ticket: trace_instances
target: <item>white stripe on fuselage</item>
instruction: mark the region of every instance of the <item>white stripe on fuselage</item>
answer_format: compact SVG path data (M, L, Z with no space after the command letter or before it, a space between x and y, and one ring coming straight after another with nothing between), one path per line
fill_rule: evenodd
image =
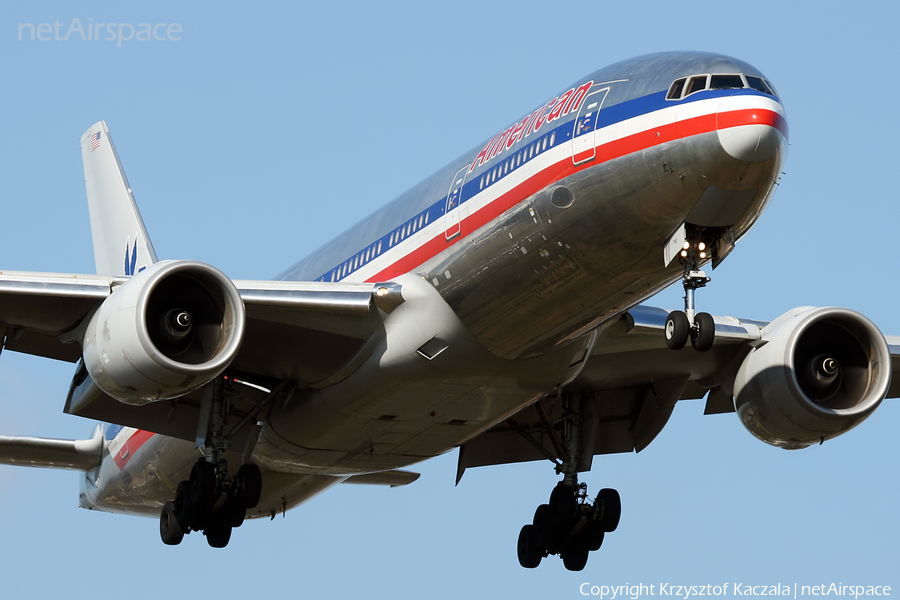
M672 123L716 113L724 97L717 97L681 104L676 104L605 126L595 132L595 149L621 139ZM460 205L458 209L460 223L488 206L506 193L547 169L561 162L572 159L572 138L543 151ZM405 238L339 281L356 282L366 281L415 251L434 238L445 235L445 220L443 216ZM783 106L772 98L755 95L727 96L730 100L729 109L736 110L758 108L776 112L784 116ZM466 178L467 183L490 173L496 167L530 148L531 142L519 148L477 175L474 179Z

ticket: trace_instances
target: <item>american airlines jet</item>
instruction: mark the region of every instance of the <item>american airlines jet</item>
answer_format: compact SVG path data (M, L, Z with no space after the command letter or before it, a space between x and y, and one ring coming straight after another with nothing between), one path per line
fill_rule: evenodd
M792 450L822 443L860 424L887 398L900 395L890 379L900 356L900 338L887 338L865 317L847 308L796 308L770 322L715 316L702 310L702 288L755 222L774 194L785 158L789 127L776 87L759 70L741 60L709 53L660 53L627 60L589 74L498 129L475 148L270 281L231 280L213 266L192 260L158 260L105 121L87 128L81 143L97 273L84 275L0 271L0 326L3 348L75 364L64 412L103 422L90 440L0 437L0 463L83 470L80 504L84 508L159 518L162 542L175 546L190 532L202 532L211 547L224 547L245 518L273 517L338 484L406 485L417 480L410 466L458 447L457 482L470 467L548 460L561 479L533 514L524 515L516 549L522 567L533 568L549 555L560 555L567 569L579 571L619 523L621 500L613 488L590 492L579 479L597 455L643 450L661 432L679 399L706 399L706 414L734 412L751 434L773 446ZM641 303L678 280L685 290L683 310L667 311Z

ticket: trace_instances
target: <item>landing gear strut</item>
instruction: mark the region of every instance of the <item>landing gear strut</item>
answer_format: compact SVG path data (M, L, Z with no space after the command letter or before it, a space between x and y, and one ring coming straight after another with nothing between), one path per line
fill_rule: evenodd
M261 492L261 474L259 468L252 464L243 464L234 477L229 477L227 461L220 455L229 447L229 439L223 432L228 409L227 394L223 378L219 378L210 384L209 394L210 406L209 426L207 430L205 456L197 461L192 467L189 479L178 484L174 501L166 502L160 514L160 533L163 543L170 545L178 545L185 535L193 531L203 531L209 545L216 548L223 548L228 544L233 528L242 525L247 509L255 507L259 501Z
M695 313L695 291L707 285L712 280L704 272L698 269L700 262L707 258L706 245L702 242L695 244L685 241L685 247L681 252L681 261L684 267L682 281L685 292L684 301L684 311L672 311L666 319L664 331L667 345L670 349L679 350L683 348L689 338L695 350L703 352L710 350L715 338L715 324L712 316L706 312Z
M586 483L578 483L577 472L582 452L581 444L582 416L580 395L568 394L565 399L564 458L557 471L565 476L552 491L548 503L540 505L535 512L532 524L523 526L518 537L517 550L520 565L526 568L536 568L543 558L550 555L559 555L568 571L581 571L585 566L590 552L599 549L606 533L614 531L618 527L621 511L621 504L618 492L613 489L602 489L593 501L589 500Z

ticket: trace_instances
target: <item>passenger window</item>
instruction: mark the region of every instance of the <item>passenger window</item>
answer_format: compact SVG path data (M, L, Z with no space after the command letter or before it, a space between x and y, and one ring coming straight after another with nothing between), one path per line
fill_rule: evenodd
M544 137L542 146L542 150L546 150L548 141L548 137Z
M751 88L769 95L775 95L774 93L764 80L758 77L748 76L746 77L749 87Z
M378 245L376 253L379 254L381 253L382 249L382 241L380 240L378 244Z
M484 177L483 175L480 179L480 185L479 189L483 189L484 185Z
M550 140L550 144L551 148L554 144L555 142L555 133L554 131L551 135Z
M710 75L710 89L740 89L744 87L743 81L740 75L735 74L731 75Z
M706 89L707 78L706 74L702 76L696 76L691 78L687 88L686 96Z
M683 78L675 81L671 86L666 97L667 100L677 100L681 98L684 87L687 78Z

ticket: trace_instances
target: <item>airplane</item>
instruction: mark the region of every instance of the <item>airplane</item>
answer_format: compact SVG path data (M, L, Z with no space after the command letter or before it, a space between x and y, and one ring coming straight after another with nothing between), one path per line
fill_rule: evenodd
M0 272L1 349L72 362L76 367L63 412L101 422L90 439L70 440L1 436L0 464L81 470L81 508L159 518L161 541L176 546L190 532L202 532L211 547L223 548L246 518L274 517L339 484L408 485L418 477L409 466L458 448L457 484L469 467L549 460L561 480L518 533L517 556L523 568L536 568L546 556L559 556L568 570L579 571L619 523L622 503L616 490L605 488L590 496L580 477L597 455L644 450L664 428L678 400L706 398L706 414L734 412L752 435L778 448L797 449L823 443L862 423L885 398L900 396L891 378L900 358L900 337L885 337L870 320L850 309L798 307L769 322L699 312L696 293L712 281L704 269L719 267L757 220L776 190L787 151L788 129L785 109L773 83L749 63L709 52L666 52L629 59L589 74L503 127L479 145L270 281L231 280L212 265L190 260L158 260L105 121L92 125L80 138L97 274ZM683 311L649 307L643 302L680 279L685 291Z

